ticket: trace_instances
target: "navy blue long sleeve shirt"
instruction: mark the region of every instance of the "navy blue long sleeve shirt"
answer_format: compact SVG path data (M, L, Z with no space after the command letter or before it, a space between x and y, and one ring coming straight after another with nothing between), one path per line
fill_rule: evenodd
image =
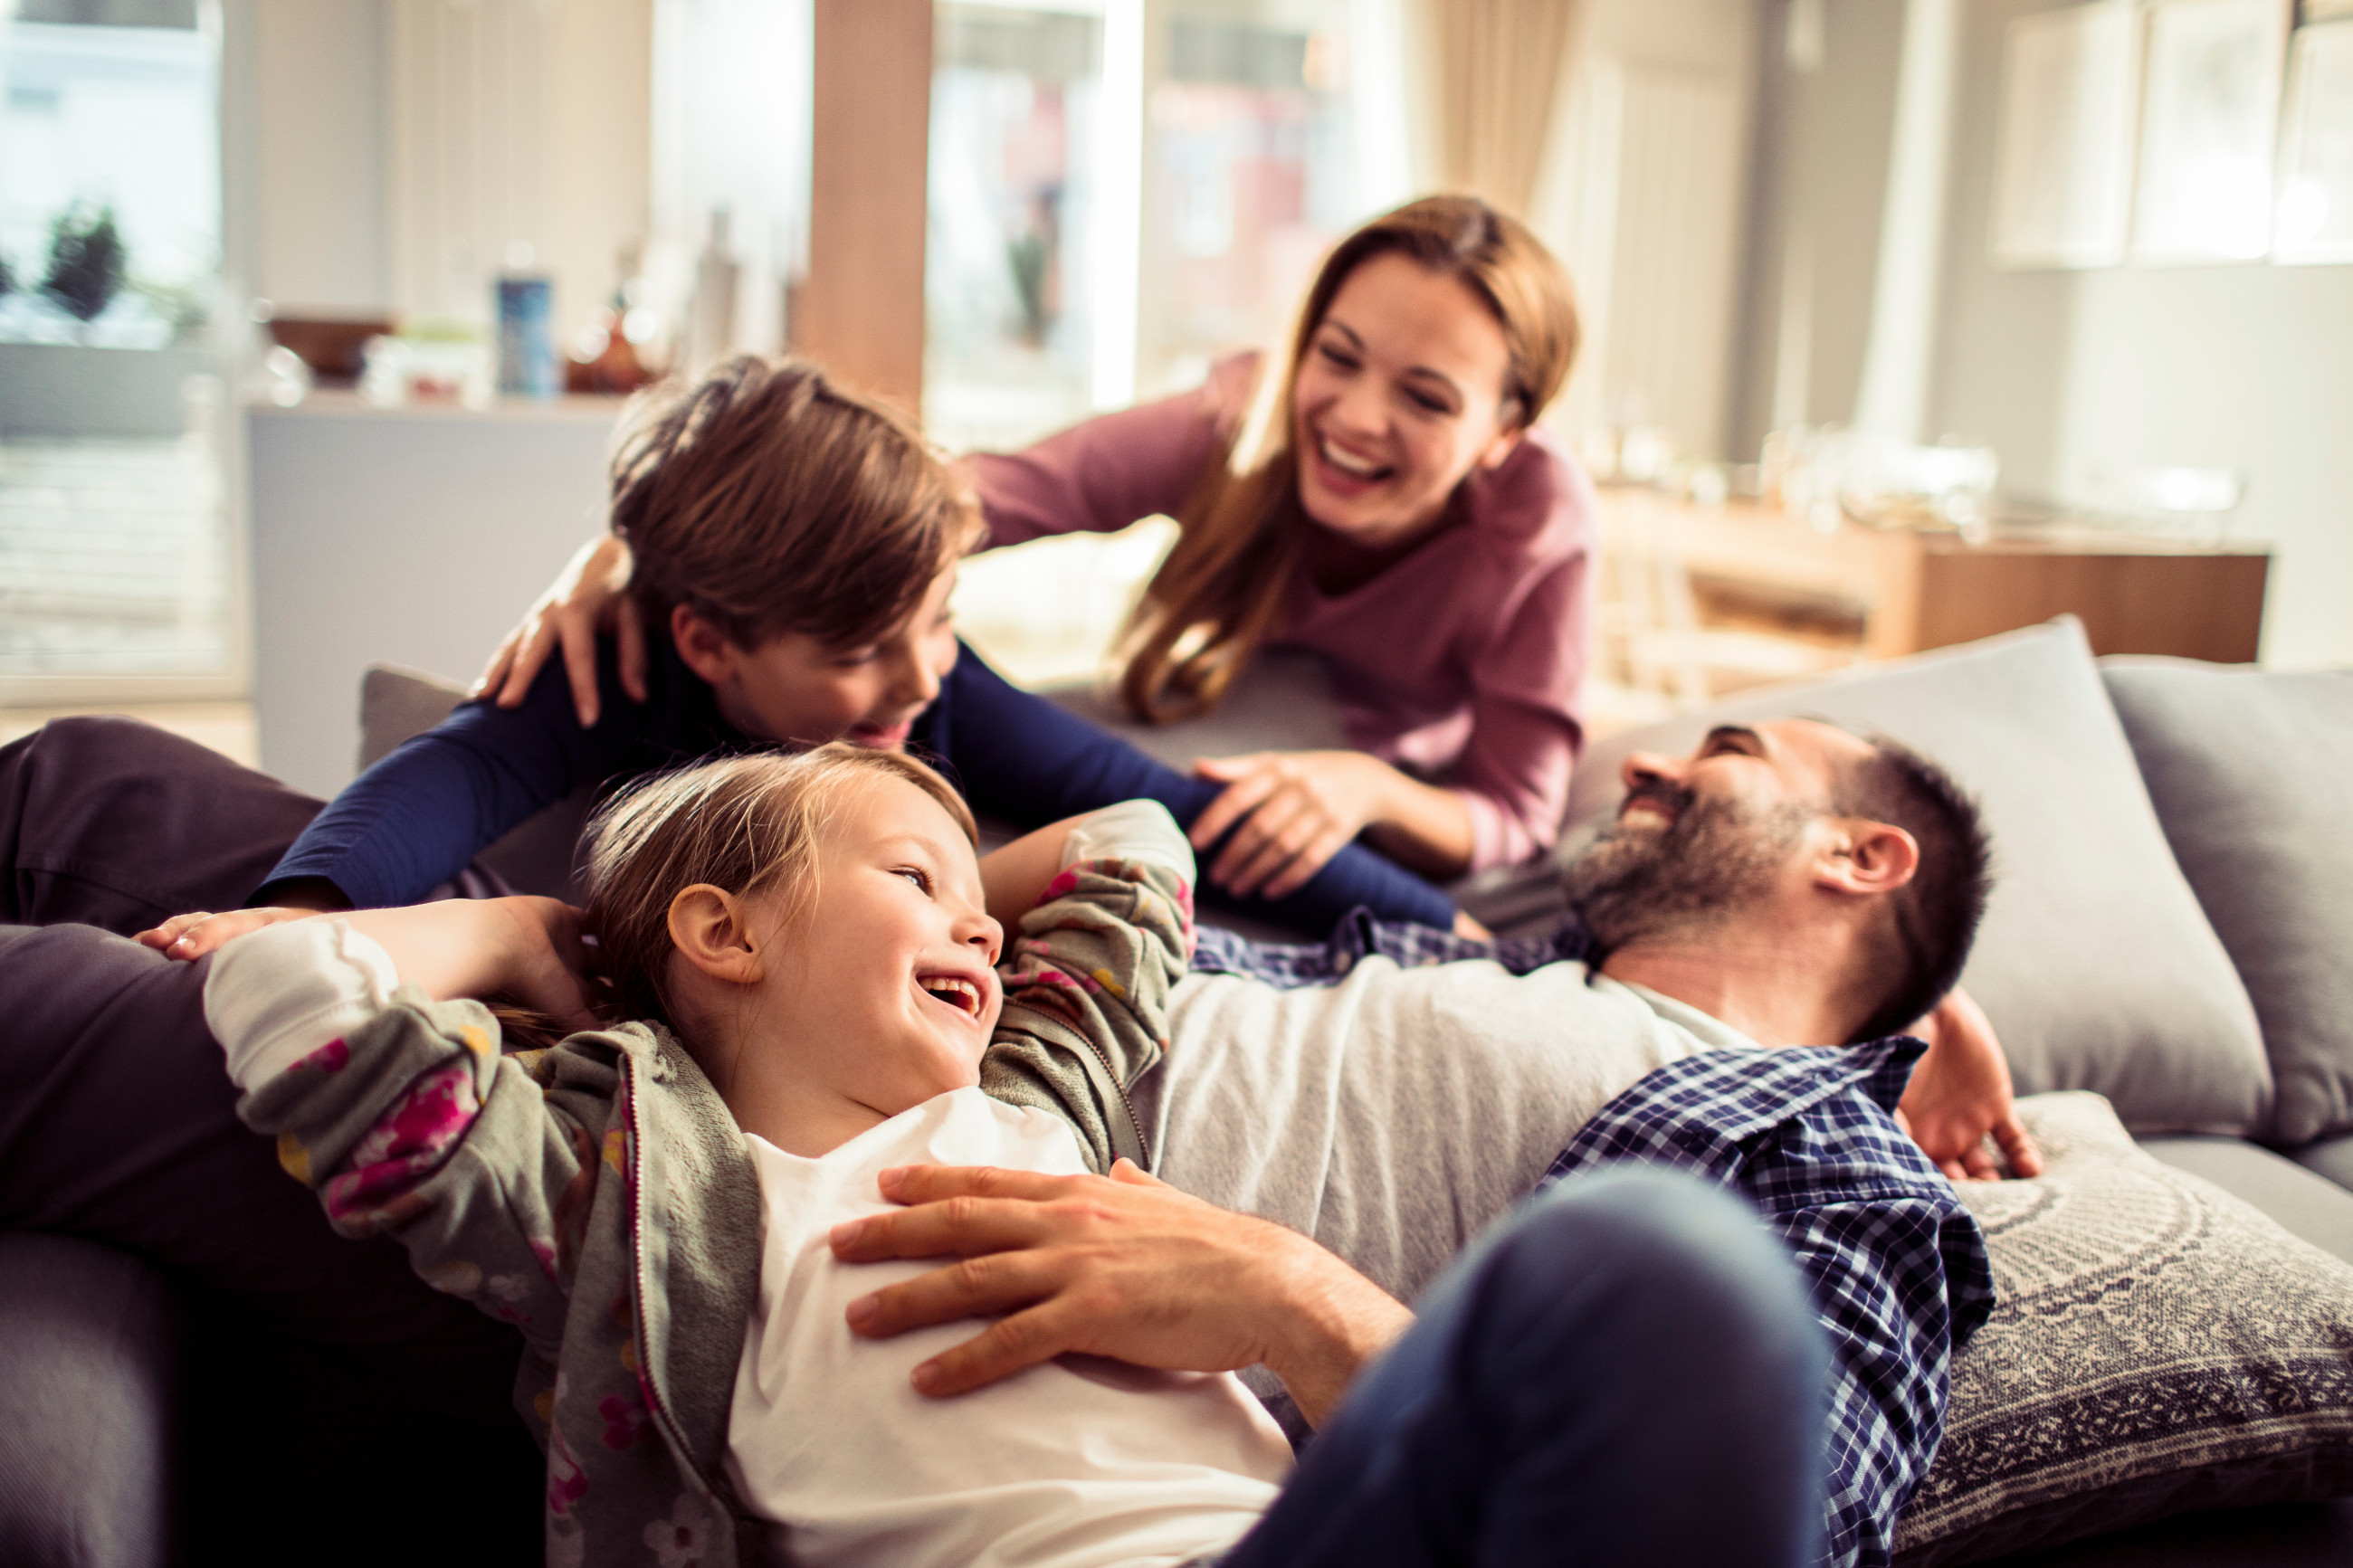
M645 773L765 747L723 719L711 688L685 666L666 637L649 651L647 701L640 705L622 691L610 640L599 643L600 722L591 729L578 724L562 661L551 661L515 710L471 701L378 762L334 799L288 850L262 890L292 878L327 878L358 908L383 907L417 900L511 828L584 784L614 785ZM937 700L916 721L909 749L943 767L977 813L1028 828L1129 798L1155 798L1187 826L1224 786L1180 773L1048 700L1012 686L965 647ZM1351 844L1288 899L1232 898L1204 886L1204 900L1321 937L1350 909L1362 905L1386 919L1450 926L1455 907L1444 893L1367 847Z

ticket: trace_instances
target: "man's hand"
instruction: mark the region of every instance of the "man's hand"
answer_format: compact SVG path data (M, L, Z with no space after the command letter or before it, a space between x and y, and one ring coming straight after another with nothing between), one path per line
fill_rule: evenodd
M611 627L617 638L618 673L623 689L639 703L648 700L646 634L642 612L627 592L634 563L627 542L608 532L583 546L498 647L470 689L470 697L491 697L500 708L513 709L522 703L549 655L560 643L581 726L593 728L600 713L596 666L596 638L600 628Z
M1262 1363L1282 1379L1311 1425L1325 1416L1356 1371L1406 1329L1411 1313L1322 1247L1281 1226L1219 1209L1179 1192L1122 1160L1108 1177L1053 1176L1003 1169L914 1166L882 1173L883 1195L911 1207L837 1226L830 1238L836 1258L849 1263L939 1257L964 1260L852 1301L847 1312L852 1331L874 1339L970 1317L1001 1314L987 1329L915 1369L913 1385L924 1394L947 1395L976 1388L1065 1352L1092 1353L1164 1369L1220 1373Z
M1929 1041L1929 1049L1916 1064L1897 1110L1897 1120L1951 1179L1997 1179L2002 1174L2000 1165L1984 1145L1989 1132L2014 1176L2040 1176L2044 1166L2039 1149L2015 1116L2012 1085L2006 1060L1988 1019L1973 1000L1957 988L1911 1032Z

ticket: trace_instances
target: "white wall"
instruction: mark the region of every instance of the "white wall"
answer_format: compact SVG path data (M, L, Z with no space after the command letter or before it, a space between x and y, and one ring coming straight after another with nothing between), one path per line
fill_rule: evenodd
M227 12L229 48L243 51L250 76L227 71L229 90L248 85L250 98L239 107L248 118L249 138L230 137L227 155L250 157L251 289L289 314L360 315L383 310L387 303L383 79L384 0L234 0Z
M2281 268L2261 263L2168 268L2125 267L2071 273L1996 271L1989 258L1988 233L2001 29L2013 16L2051 7L2048 0L1980 0L1965 10L1940 357L1932 403L1938 428L1988 440L2002 453L2005 486L2048 493L2063 489L2090 469L2179 465L2239 467L2251 483L2233 533L2275 544L2261 655L2268 665L2353 664L2353 266Z

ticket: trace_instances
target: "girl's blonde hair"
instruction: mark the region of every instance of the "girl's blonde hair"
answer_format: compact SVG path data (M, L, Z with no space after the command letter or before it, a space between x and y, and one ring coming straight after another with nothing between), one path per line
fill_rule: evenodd
M1278 411L1268 430L1263 456L1244 473L1217 463L1180 513L1181 537L1147 586L1127 627L1121 689L1128 708L1146 721L1162 722L1196 714L1215 705L1271 625L1301 564L1305 521L1297 499L1297 454L1292 449L1296 371L1341 286L1357 267L1377 256L1398 253L1468 286L1501 324L1509 355L1504 394L1506 425L1526 426L1559 391L1574 361L1580 330L1568 279L1556 258L1526 227L1472 195L1424 197L1372 220L1344 240L1324 262L1303 306L1284 365Z
M792 755L764 752L648 777L600 807L588 827L588 929L596 935L600 971L622 1017L673 1023L667 984L671 952L668 911L677 893L692 885L711 884L733 894L780 893L790 919L798 917L817 896L818 849L839 803L853 786L890 776L913 784L939 804L976 847L977 834L970 810L944 777L923 763L894 752L835 742Z

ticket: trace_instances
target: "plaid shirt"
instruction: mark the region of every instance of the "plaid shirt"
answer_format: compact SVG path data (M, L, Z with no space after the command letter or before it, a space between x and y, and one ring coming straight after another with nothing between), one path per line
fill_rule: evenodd
M1890 1562L1897 1518L1926 1474L1942 1433L1951 1353L1988 1319L1995 1298L1984 1236L1950 1185L1892 1115L1925 1044L1905 1036L1858 1047L1712 1051L1660 1068L1611 1101L1571 1140L1541 1184L1609 1163L1635 1160L1686 1169L1742 1194L1791 1249L1805 1275L1835 1354L1828 1426L1825 1562L1839 1568L1877 1568ZM1476 942L1423 927L1383 923L1358 910L1323 945L1261 945L1205 927L1194 969L1250 976L1282 987L1336 983L1367 954L1386 955L1405 968L1469 959L1492 959L1517 974L1561 959L1590 960L1590 944L1573 924L1545 942Z

